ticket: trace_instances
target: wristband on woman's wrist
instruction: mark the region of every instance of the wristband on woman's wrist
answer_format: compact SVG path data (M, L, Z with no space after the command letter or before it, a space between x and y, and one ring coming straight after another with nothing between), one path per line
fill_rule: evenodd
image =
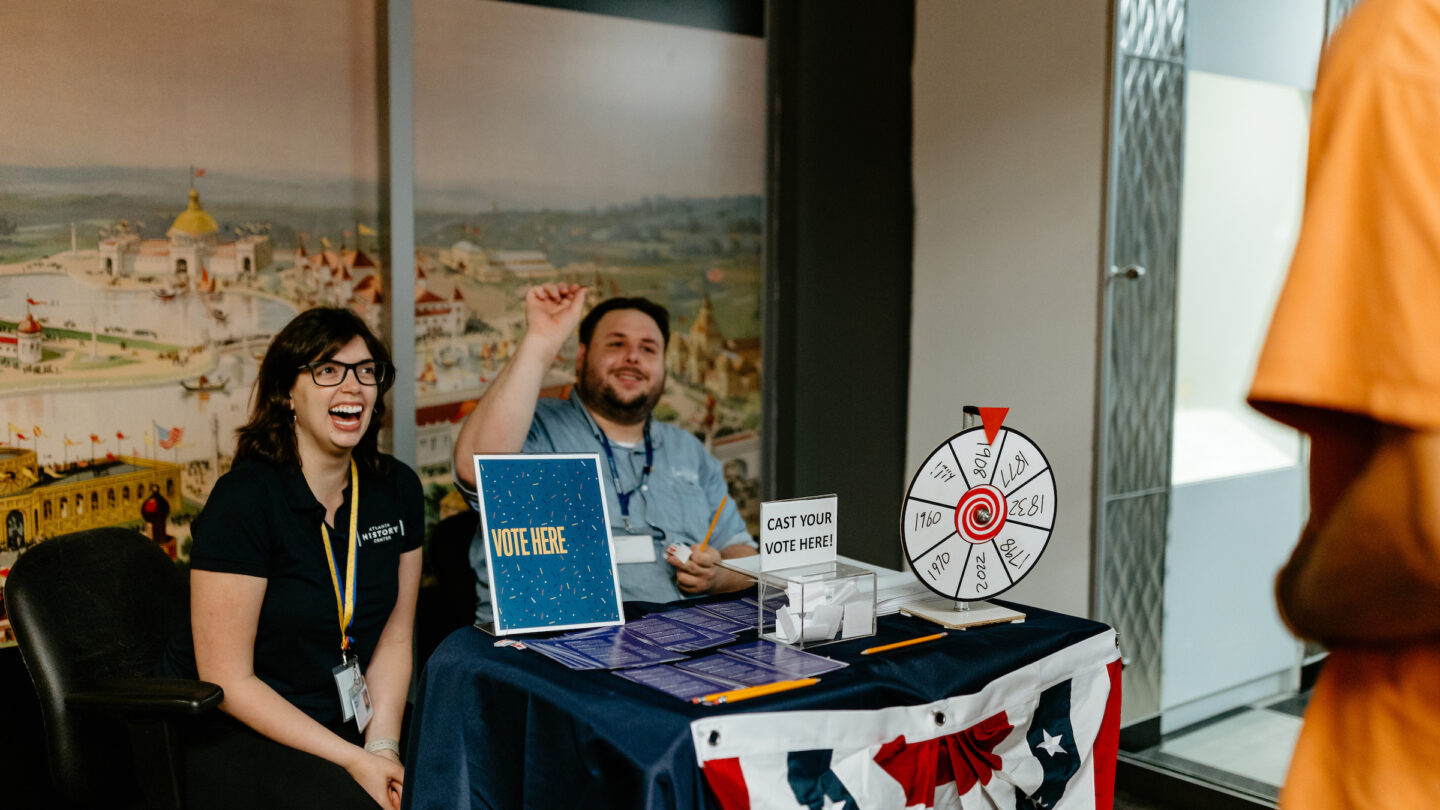
M398 742L396 739L383 738L367 741L364 747L366 751L372 754L378 754L382 751L391 751L398 757L400 753Z

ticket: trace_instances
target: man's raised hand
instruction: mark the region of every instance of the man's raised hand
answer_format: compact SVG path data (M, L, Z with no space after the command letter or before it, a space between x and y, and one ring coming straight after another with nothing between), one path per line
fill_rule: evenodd
M526 311L528 332L552 342L557 349L574 330L581 319L587 288L577 284L557 284L551 283L531 287L526 294Z

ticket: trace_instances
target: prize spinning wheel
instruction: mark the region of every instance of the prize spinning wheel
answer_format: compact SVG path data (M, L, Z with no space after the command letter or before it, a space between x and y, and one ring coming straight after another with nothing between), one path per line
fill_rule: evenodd
M1003 413L993 425L979 426L957 433L933 451L914 476L906 493L901 526L905 556L919 580L935 593L947 599L966 601L993 598L1014 586L1036 565L1050 538L1056 513L1056 490L1053 474L1045 455L1031 439L1019 431L1000 425Z

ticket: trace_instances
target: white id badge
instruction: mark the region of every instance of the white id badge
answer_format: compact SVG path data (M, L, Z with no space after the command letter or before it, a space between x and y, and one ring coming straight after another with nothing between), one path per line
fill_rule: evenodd
M359 672L358 663L356 669L356 679L352 685L349 702L352 708L359 732L363 733L373 715L373 708L365 676Z
M363 688L364 684L363 676L360 671L358 660L351 659L331 670L335 680L342 710L342 721L348 721L355 717L354 702L351 696L357 683Z
M649 535L624 535L618 534L613 536L617 564L650 563L656 560L654 539Z

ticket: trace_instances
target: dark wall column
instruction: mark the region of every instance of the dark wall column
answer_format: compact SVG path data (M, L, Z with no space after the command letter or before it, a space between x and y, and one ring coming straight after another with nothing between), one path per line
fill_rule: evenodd
M892 566L901 565L898 535L899 511L908 472L904 470L909 354L913 228L911 172L911 70L915 19L913 2L864 2L860 0L772 0L767 9L770 123L765 327L766 483L768 499L836 493L840 496L839 548L845 555Z

